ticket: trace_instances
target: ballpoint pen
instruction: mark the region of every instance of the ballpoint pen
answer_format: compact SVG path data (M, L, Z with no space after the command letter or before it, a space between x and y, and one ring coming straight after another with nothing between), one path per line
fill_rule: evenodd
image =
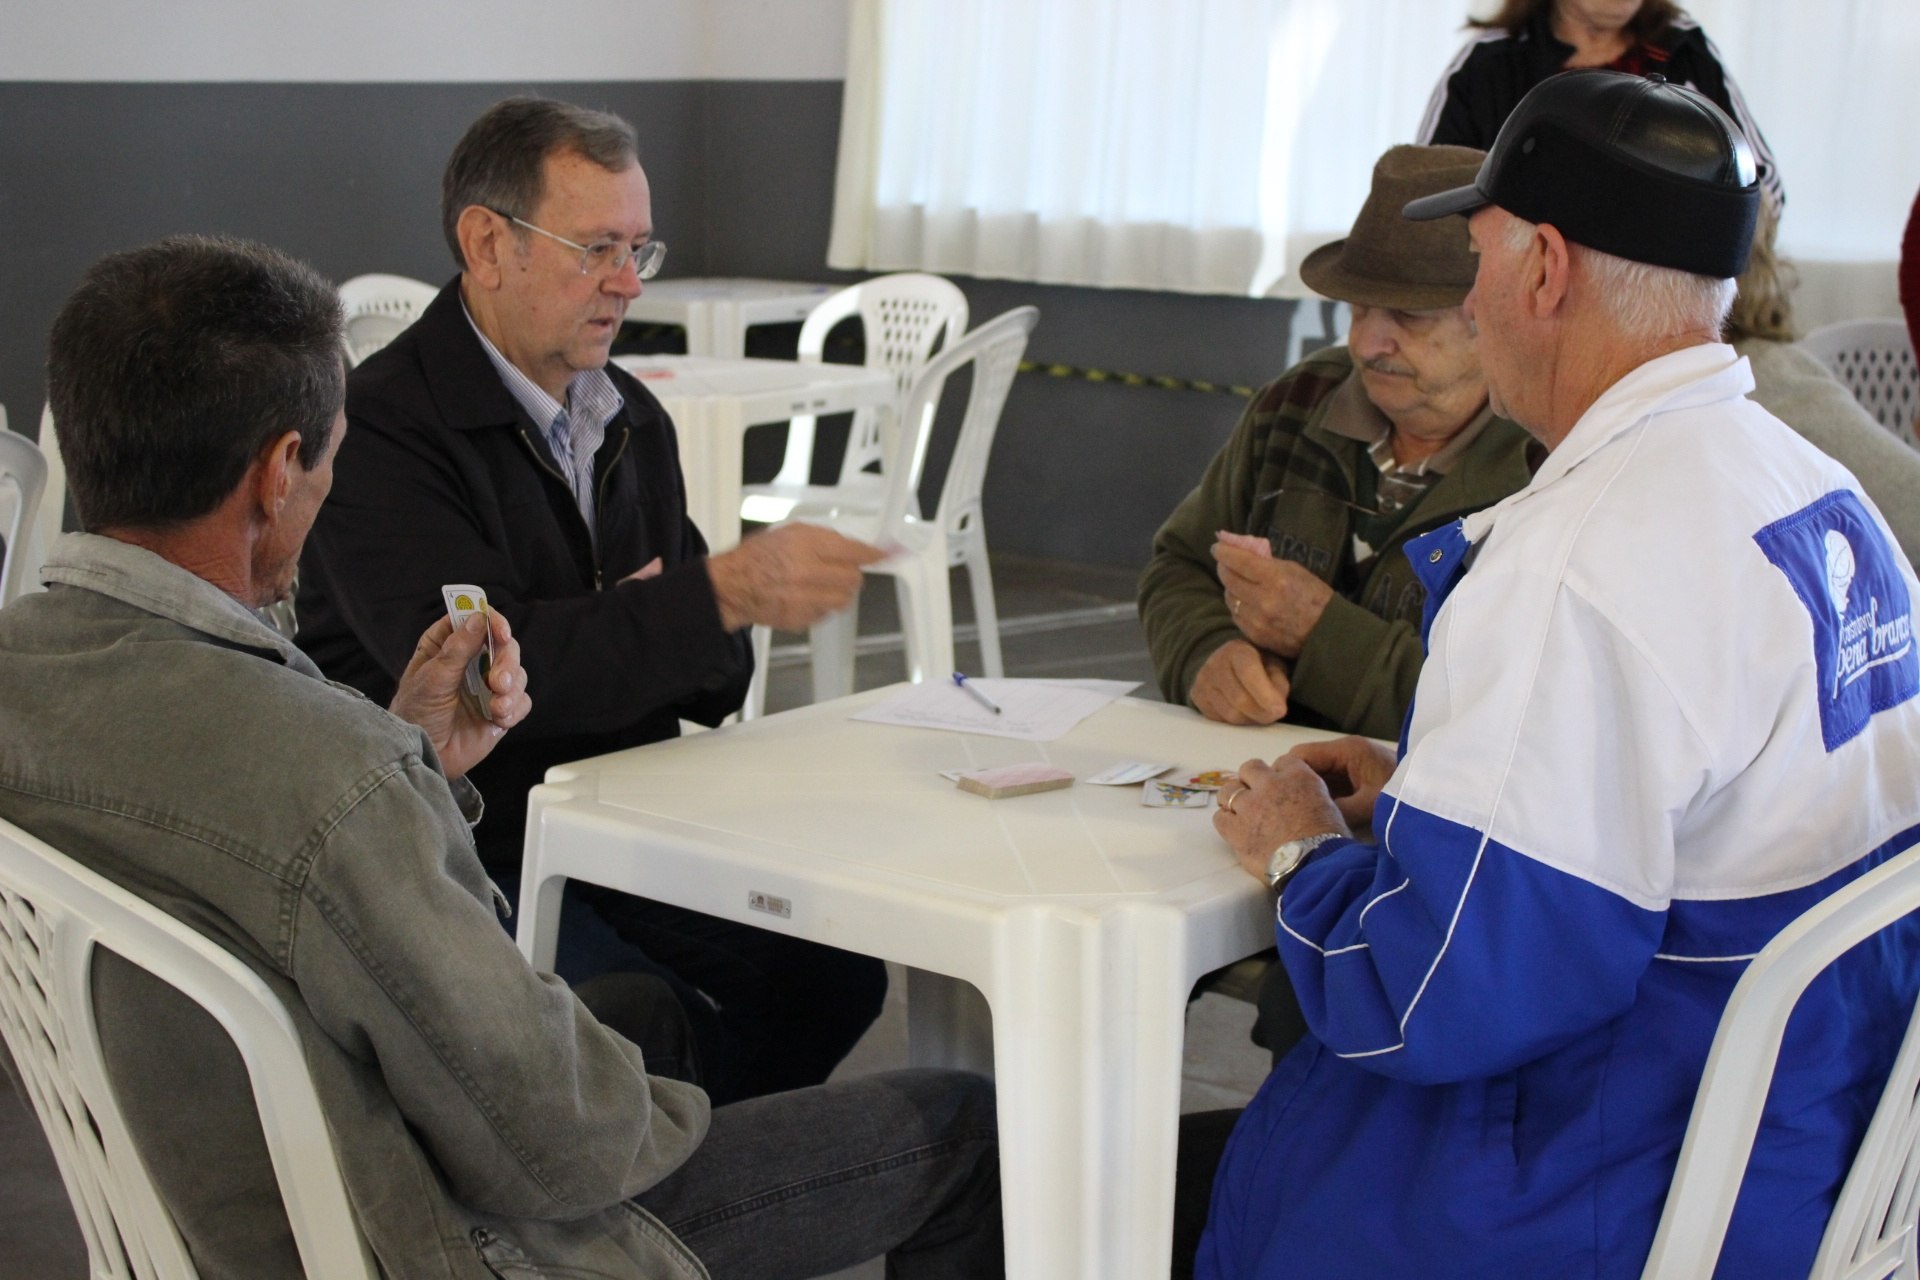
M1004 714L1001 708L969 682L965 675L957 671L952 674L953 683L987 710L996 715Z

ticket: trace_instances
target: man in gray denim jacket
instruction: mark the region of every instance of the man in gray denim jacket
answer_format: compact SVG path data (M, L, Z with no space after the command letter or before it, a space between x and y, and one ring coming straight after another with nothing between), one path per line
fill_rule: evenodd
M949 1072L896 1072L712 1110L697 1087L648 1075L639 1048L598 1022L559 980L529 970L502 929L468 829L480 802L462 776L530 706L516 644L496 614L488 721L460 701L461 674L485 636L441 621L423 637L389 712L324 678L307 658L250 612L285 594L344 429L338 298L309 268L256 245L184 237L104 259L91 270L53 327L49 388L84 532L60 539L42 575L51 588L0 613L0 814L204 932L248 962L281 997L299 1029L362 1229L388 1277L818 1275L890 1249L894 1276L967 1277L1001 1272L992 1096L982 1080ZM104 1047L141 1151L204 1277L298 1277L301 1273L239 1057L213 1019L161 982L103 952L93 977Z

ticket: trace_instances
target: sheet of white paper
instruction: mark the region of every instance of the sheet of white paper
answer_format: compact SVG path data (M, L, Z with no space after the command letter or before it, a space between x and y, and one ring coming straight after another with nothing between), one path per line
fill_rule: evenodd
M1048 683L1071 688L1076 688L1108 693L1115 698L1128 695L1139 686L1140 682L1098 678L1050 678L1033 682L1038 683Z
M1002 708L1002 715L992 714L952 682L937 680L911 686L850 718L856 720L892 725L950 730L1031 741L1052 741L1062 737L1078 723L1137 685L1118 681L1100 681L1091 689L1083 682L1055 682L1025 679L969 678L969 683Z

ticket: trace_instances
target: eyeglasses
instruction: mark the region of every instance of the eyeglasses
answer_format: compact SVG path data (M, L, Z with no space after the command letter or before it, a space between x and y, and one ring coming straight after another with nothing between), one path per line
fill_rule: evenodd
M637 246L614 240L603 240L584 245L533 224L523 219L496 209L492 211L522 228L534 232L580 252L580 274L597 278L606 278L618 272L631 258L638 280L647 280L656 275L663 264L667 249L665 242L654 240Z
M1295 498L1305 501L1332 503L1365 515L1382 516L1394 514L1398 506L1371 507L1318 490L1277 488L1273 490L1257 494L1253 500L1252 509L1257 512L1265 505L1276 504L1281 497ZM1260 520L1250 521L1249 533L1254 531L1251 526L1261 524Z

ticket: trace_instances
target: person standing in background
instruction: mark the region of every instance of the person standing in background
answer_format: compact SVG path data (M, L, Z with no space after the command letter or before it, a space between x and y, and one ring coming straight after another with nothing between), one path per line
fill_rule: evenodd
M1575 68L1601 68L1639 75L1657 75L1699 91L1737 122L1752 147L1766 204L1778 211L1786 201L1776 162L1741 93L1703 29L1672 0L1505 0L1492 17L1467 21L1476 32L1442 74L1418 131L1416 142L1490 148L1507 116L1530 89L1554 73Z

